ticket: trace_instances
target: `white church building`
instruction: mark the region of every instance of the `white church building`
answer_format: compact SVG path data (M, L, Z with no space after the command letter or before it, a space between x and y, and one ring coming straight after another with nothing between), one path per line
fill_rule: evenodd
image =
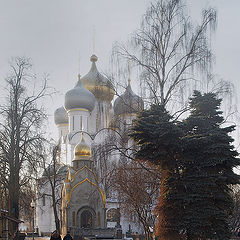
M70 90L65 93L65 102L55 111L54 116L55 122L58 129L60 145L60 152L56 170L61 183L56 187L61 200L58 211L61 227L62 235L69 229L73 235L97 235L99 230L104 235L110 234L111 229L121 229L124 234L130 229L134 232L142 233L142 229L139 223L129 220L128 216L125 216L118 198L118 194L112 189L109 183L109 176L114 167L119 164L123 164L121 154L117 150L113 151L108 149L108 142L111 146L119 144L117 139L131 124L137 113L144 108L143 100L132 91L129 80L128 85L125 91L122 95L117 97L113 104L114 92L112 83L97 70L96 63L98 59L96 55L92 55L90 59L92 65L90 71L83 77L78 76L75 86ZM40 233L49 233L55 230L55 224L52 206L52 198L47 197L51 187L47 184L38 187L38 193L36 215L37 225ZM125 144L132 144L129 138ZM44 173L40 181L45 181Z

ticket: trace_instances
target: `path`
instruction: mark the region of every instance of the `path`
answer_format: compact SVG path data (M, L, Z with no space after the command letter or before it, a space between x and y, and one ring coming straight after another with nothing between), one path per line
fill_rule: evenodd
M51 238L47 237L34 237L34 240L48 240ZM32 240L32 237L26 237L25 240Z

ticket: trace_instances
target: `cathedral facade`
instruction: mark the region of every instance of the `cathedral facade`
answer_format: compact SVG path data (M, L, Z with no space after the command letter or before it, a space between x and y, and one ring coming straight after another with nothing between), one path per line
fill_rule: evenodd
M111 189L109 178L111 171L119 164L125 164L121 160L121 156L120 152L105 151L108 147L109 141L113 146L113 141L130 126L137 113L143 109L143 100L133 92L130 85L130 79L124 93L116 98L113 105L114 91L113 85L109 80L99 73L96 66L97 56L92 55L90 59L92 65L90 71L83 77L78 76L75 86L65 94L65 101L62 106L55 111L54 116L59 135L60 151L57 171L61 184L58 185L57 190L61 200L59 211L59 217L61 220L61 230L64 235L68 229L74 234L79 234L83 232L91 231L91 234L97 234L97 230L102 229L102 233L106 235L112 233L111 229L122 229L124 234L130 229L139 232L143 231L138 223L130 220L121 210L121 206L117 192ZM47 197L48 187L38 187L37 222L40 232L45 233L49 233L55 229L53 213L51 209L52 199ZM130 144L131 140L126 140L125 145ZM40 196L44 196L44 200Z

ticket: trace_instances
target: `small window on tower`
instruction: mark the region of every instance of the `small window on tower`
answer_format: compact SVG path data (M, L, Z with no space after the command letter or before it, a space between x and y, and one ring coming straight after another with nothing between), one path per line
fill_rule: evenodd
M73 131L74 129L74 115L72 119L73 119Z
M107 221L110 222L117 222L118 220L118 210L113 208L111 210L110 208L107 212Z
M44 207L46 203L45 201L47 200L45 198L45 194L43 194L42 199L42 203Z
M98 212L98 220L97 218L98 222L98 226L100 226L100 221L101 223L100 218L100 212Z
M72 214L72 226L75 226L75 211L73 211Z

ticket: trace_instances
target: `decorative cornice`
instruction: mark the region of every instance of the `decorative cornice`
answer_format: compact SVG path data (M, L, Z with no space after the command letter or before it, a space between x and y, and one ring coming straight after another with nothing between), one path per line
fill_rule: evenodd
M61 124L57 124L56 123L57 127L68 126L70 125L67 123L63 123Z
M75 111L82 111L89 112L89 110L84 108L74 108L67 111L67 113L69 113Z

